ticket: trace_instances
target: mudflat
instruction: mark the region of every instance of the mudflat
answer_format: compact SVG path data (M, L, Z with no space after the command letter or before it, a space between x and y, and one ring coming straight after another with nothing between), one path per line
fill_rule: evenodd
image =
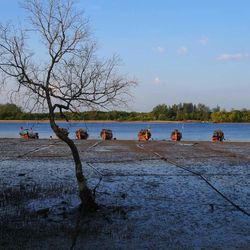
M119 140L105 141L81 140L76 141L81 157L88 184L94 191L99 208L96 213L81 216L78 209L79 201L73 161L69 147L59 140L42 140L0 139L0 249L140 249L236 249L250 249L250 142L229 142L219 143L192 141L175 142L165 141L152 141L144 142Z

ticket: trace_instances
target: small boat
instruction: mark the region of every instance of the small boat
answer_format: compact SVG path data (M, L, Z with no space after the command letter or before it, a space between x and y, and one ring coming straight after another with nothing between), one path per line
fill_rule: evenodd
M145 141L149 140L151 137L151 133L150 129L141 129L138 134L138 140L141 141L139 140Z
M86 129L79 128L81 129L76 130L75 135L76 135L76 139L81 140L86 140L88 137L89 136Z
M174 141L180 141L182 137L182 133L176 129L171 133L171 140Z
M103 141L104 140L111 140L113 137L112 130L108 129L102 129L100 133L100 135Z
M39 139L39 134L37 132L33 132L33 130L32 129L22 128L21 126L21 131L19 133L20 137L24 139Z
M224 139L224 134L222 130L216 130L213 132L212 141L214 142L218 141L222 142L225 138Z
M60 132L61 133L67 136L69 135L69 132L67 128L58 127L57 125L57 128Z

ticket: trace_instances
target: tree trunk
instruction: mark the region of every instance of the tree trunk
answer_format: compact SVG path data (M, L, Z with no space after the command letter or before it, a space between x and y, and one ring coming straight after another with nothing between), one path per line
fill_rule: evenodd
M97 205L94 200L92 192L88 187L87 185L87 181L83 174L82 165L77 147L71 139L67 138L66 140L61 139L68 144L67 145L70 147L74 159L75 167L75 171L79 189L79 194L82 204L84 208L84 211L88 212L92 212L96 210L97 209Z
M79 189L79 196L81 200L81 205L83 209L83 211L88 212L92 212L97 210L97 204L96 204L92 193L90 189L88 188L86 179L83 174L82 165L78 150L74 142L69 138L67 133L66 133L61 129L59 127L56 123L55 120L55 115L50 96L48 90L46 93L46 97L48 105L49 111L49 115L50 125L55 134L70 147L74 161L75 165L75 172L78 185Z
M87 181L83 174L82 165L78 150L74 142L66 135L62 132L60 130L58 126L55 123L51 126L56 135L70 147L74 161L75 165L75 172L78 185L79 189L79 194L83 208L83 211L87 212L91 212L96 211L97 207L97 205L94 200L94 198L92 192L88 187L87 185Z
M83 211L88 212L93 212L97 210L97 204L96 204L92 193L90 189L88 188L86 179L83 174L82 165L78 150L74 142L68 136L68 135L63 132L56 124L53 115L51 115L50 118L50 125L52 129L58 137L60 139L63 141L70 147L74 161L75 165L75 172L79 190L79 196L81 200L81 205L83 209Z

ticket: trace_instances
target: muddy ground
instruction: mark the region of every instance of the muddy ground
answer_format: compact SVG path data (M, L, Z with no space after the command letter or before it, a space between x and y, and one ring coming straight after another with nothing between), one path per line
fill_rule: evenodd
M159 141L140 142L136 141L77 141L89 185L92 189L96 188L96 199L100 209L94 214L80 217L78 209L79 202L72 158L69 149L60 140L40 140L0 139L0 249L164 249L250 249L250 143L179 142Z

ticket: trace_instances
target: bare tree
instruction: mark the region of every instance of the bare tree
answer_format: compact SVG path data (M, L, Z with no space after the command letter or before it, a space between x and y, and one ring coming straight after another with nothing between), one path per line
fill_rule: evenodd
M83 174L82 165L77 147L74 143L62 129L57 126L55 119L55 112L59 111L63 117L63 111L75 111L85 107L98 108L127 101L124 98L134 81L127 80L126 76L120 75L118 71L119 60L115 55L111 59L103 60L98 60L96 56L96 45L90 35L88 23L81 13L76 10L75 4L74 0L25 0L23 6L29 13L29 27L25 29L18 29L10 25L0 25L0 70L2 74L4 82L10 78L15 80L18 93L26 92L23 96L28 98L35 106L44 107L48 109L50 125L55 134L70 147L74 159L76 175L79 188L80 197L86 211L96 210L96 204L91 191L87 185L86 179ZM30 42L38 38L41 43L39 55L31 50Z

